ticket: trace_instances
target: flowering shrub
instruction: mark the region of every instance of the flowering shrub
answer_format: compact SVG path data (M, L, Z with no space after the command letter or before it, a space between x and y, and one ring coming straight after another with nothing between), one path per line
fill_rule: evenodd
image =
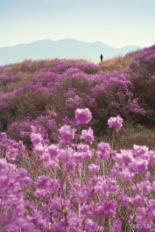
M10 139L3 132L1 135L0 149L2 158L0 158L0 230L8 232L20 231L27 232L33 231L36 232L42 231L51 232L67 231L67 232L122 231L136 231L140 232L147 231L154 232L155 208L155 181L154 177L155 151L149 149L148 147L135 145L131 149L116 151L107 143L101 141L96 144L92 128L86 126L92 118L89 109L82 108L82 112L86 117L82 117L83 129L81 124L75 124L76 128L70 125L63 125L58 129L57 133L59 140L57 143L50 144L49 140L43 138L42 134L33 126L29 135L31 139L32 143L33 154L24 156L26 153L24 146ZM7 154L9 150L12 154L15 147L18 152L18 156L14 155L12 160ZM24 168L26 160L29 164L27 168L32 169L30 173ZM117 130L123 124L115 125ZM79 119L75 113L76 120L80 120Z
M10 161L14 161L18 159L21 155L24 155L25 158L27 153L26 150L26 149L22 141L17 142L9 138L6 133L0 133L0 155L3 156L5 155L9 162Z
M154 82L155 78L154 61L154 46L135 54L130 61L131 66L126 69L107 73L103 73L99 66L82 61L59 60L35 62L28 61L11 66L0 67L0 231L5 232L100 232L108 231L113 232L130 231L155 232L155 177L154 173L155 157L155 151L145 146L134 145L129 149L114 150L114 147L105 141L95 137L100 132L104 133L109 128L113 129L113 135L118 136L126 120L136 119L144 121L149 118L154 119Z
M28 120L32 121L41 116L41 115L46 116L49 108L58 113L59 117L58 121L62 123L68 124L67 120L70 121L74 116L75 109L90 108L93 115L92 126L97 135L100 131L104 131L103 125L105 125L107 120L110 116L122 115L126 119L130 120L145 114L145 111L139 103L139 97L133 95L133 83L130 78L131 74L128 70L113 71L108 73L103 73L100 66L82 61L56 60L44 62L25 62L21 64L14 65L1 68L0 75L0 82L3 86L0 90L0 126L1 130L7 130L14 123Z
M154 125L155 119L154 115L155 115L155 104L154 98L155 100L155 94L154 90L155 86L155 77L154 79L155 73L155 46L152 46L152 47L141 50L136 56L133 63L130 66L129 72L130 74L130 79L132 83L132 91L135 97L139 99L138 101L146 113L143 117L140 117L140 120L142 123Z
M27 175L27 171L23 168L19 168L19 169L14 165L9 163L4 159L0 159L0 230L2 231L6 231L11 232L24 230L22 231L36 231L33 225L32 218L27 214L26 213L26 208L28 207L28 203L24 197L24 188L29 186L31 184L31 180Z

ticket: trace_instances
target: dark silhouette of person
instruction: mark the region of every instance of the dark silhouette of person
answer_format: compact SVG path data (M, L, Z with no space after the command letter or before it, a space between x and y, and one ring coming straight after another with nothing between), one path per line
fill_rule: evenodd
M103 59L103 54L101 54L100 56L100 60L102 63Z

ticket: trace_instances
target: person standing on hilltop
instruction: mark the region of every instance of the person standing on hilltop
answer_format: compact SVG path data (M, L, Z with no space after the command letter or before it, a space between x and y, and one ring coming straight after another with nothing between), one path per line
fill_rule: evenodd
M103 54L101 54L100 56L100 60L102 63L103 59Z

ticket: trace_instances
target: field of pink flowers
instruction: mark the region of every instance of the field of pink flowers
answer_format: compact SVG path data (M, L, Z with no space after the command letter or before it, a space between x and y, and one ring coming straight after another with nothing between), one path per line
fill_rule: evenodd
M59 60L32 62L28 61L18 64L0 67L0 232L130 232L134 231L141 232L155 232L155 150L144 145L133 144L131 148L116 149L112 141L120 136L127 124L134 126L139 125L153 129L155 121L155 45L133 54L131 64L118 70L104 72L104 64L94 64L83 61ZM110 136L110 144L105 140L106 136Z

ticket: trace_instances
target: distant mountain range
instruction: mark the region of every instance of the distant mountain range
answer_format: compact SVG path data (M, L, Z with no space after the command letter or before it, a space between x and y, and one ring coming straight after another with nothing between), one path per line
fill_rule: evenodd
M85 59L91 61L98 62L100 54L102 53L105 59L115 57L120 55L124 55L129 52L134 51L139 49L140 47L134 45L130 45L122 48L115 48L101 42L94 42L92 43L88 42L84 42L72 39L64 39L62 40L55 41L51 40L42 40L36 41L26 44L21 44L13 46L5 47L0 47L0 64L5 64L18 62L22 61L26 59L33 59L37 60L42 59L65 58L70 59Z

